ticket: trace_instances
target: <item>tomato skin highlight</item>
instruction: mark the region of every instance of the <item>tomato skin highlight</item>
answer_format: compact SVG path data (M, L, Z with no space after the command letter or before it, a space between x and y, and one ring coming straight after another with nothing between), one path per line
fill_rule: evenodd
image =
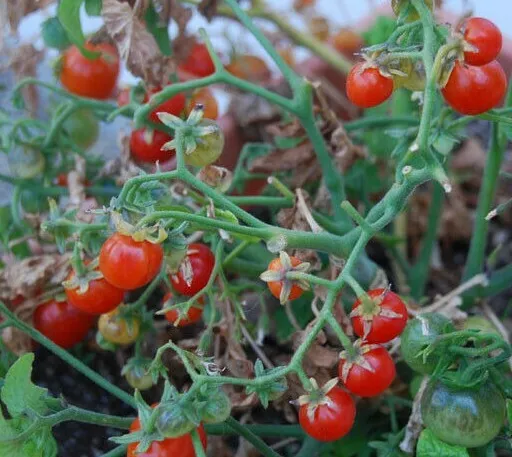
M283 281L271 281L267 283L269 289L271 293L274 297L279 299L283 285ZM289 295L288 300L294 300L298 298L303 295L304 291L299 285L293 284ZM282 269L282 265L281 261L278 256L269 263L268 270L278 271ZM292 267L299 265L302 262L296 257L290 256Z
M200 243L191 243L187 250L187 256L191 266L192 272L192 277L189 285L180 270L177 273L170 276L173 287L177 292L185 296L192 296L205 287L208 282L214 267L215 261L215 256L208 246Z
M422 417L426 426L436 437L449 444L471 448L484 446L498 435L505 421L506 411L505 400L499 390L491 382L487 381L478 388L474 389L458 389L449 387L438 381L429 384L423 395L421 405Z
M362 356L372 367L374 371L372 372L356 364L351 367L347 378L344 382L347 389L354 394L363 397L372 397L377 396L384 392L391 384L395 377L396 373L395 365L391 357L385 348L379 346L366 352ZM339 377L343 380L342 373L343 367L346 361L342 359L339 364Z
M502 47L502 35L500 29L492 22L484 18L477 17L473 17L466 20L463 25L464 35L464 40L478 50L474 51L464 51L464 60L468 65L480 66L492 62L499 54Z
M356 413L356 409L354 401L351 396L342 389L338 387L333 387L326 395L330 400L330 404L321 405L317 406L314 413L314 420L310 420L308 416L308 405L301 405L299 412L299 422L301 426L308 435L319 441L326 442L335 441L346 435L352 429L355 419Z
M469 66L457 61L449 77L446 85L441 91L446 102L456 111L461 114L470 115L474 115L481 114L497 106L505 96L507 85L507 79L504 70L497 61L493 61L488 64L481 66Z
M139 162L148 163L165 162L171 159L176 153L172 150L162 150L162 147L168 142L172 140L172 137L158 130L148 131L144 128L132 130L130 137L130 152L133 159ZM147 139L151 140L148 144Z
M401 334L407 323L408 317L407 309L401 298L396 294L386 289L376 289L368 291L369 298L378 299L382 296L380 305L381 311L390 311L402 317L386 317L380 314L373 317L368 335L364 338L367 343L384 343L392 340ZM359 337L363 338L364 334L364 322L361 316L352 317L352 323L354 331ZM353 305L352 310L354 310L361 305L361 300L358 299Z
M106 240L101 249L99 259L99 268L103 275L106 281L121 289L128 290L133 290L148 284L159 272L163 257L163 249L161 245L151 243L147 241L136 242L129 236L116 233Z
M350 71L346 83L346 92L349 99L353 104L361 108L369 108L381 104L391 96L394 86L393 80L382 75L377 68L363 68L364 63L357 63Z
M93 60L89 60L81 54L79 49L75 46L71 46L63 53L62 60L62 69L60 75L60 80L63 86L70 92L76 95L97 99L106 99L110 97L116 85L120 66L117 50L114 46L106 43L94 44L88 42L83 46L90 51L101 52L107 55L107 58L102 55Z
M128 444L127 457L196 457L193 444L192 439L190 434L186 434L176 438L167 438L161 441L154 441L146 451L140 453L136 453L137 442ZM204 449L206 450L207 444L207 436L202 424L196 429L199 435ZM137 417L130 427L130 432L134 432L140 430L140 421Z
M214 73L215 69L214 64L208 52L206 45L202 43L195 43L186 59L178 66L178 69L182 71L198 77L205 77Z
M38 306L34 312L33 318L34 326L37 330L56 344L65 349L68 349L83 340L91 328L94 322L94 317L79 310L66 301L59 302L55 300L51 300Z
M108 312L116 308L124 300L124 290L118 288L107 282L104 278L89 280L88 288L85 293L80 293L79 288L71 289L64 289L69 303L79 310L89 314L98 315ZM68 277L68 281L76 275L72 271Z

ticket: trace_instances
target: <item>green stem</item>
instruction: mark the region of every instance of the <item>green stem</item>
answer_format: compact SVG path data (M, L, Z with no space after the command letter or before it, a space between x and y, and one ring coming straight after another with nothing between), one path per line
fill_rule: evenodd
M301 426L297 425L264 424L252 424L243 426L255 435L262 437L266 437L270 438L275 437L288 437L303 438L305 434ZM221 423L219 424L206 424L205 426L206 432L210 435L227 435L238 434L235 430L225 423Z
M483 296L490 297L498 294L506 290L511 288L512 282L512 264L510 264L494 272L491 276L488 284L483 291Z
M326 444L312 438L308 436L304 441L302 446L300 450L296 455L296 457L313 457L317 456L320 451Z
M273 450L260 438L256 435L248 428L244 426L231 417L224 421L226 425L232 429L235 433L239 435L245 439L255 447L265 457L282 457L278 453Z
M123 457L126 455L127 445L121 445L102 455L101 457Z

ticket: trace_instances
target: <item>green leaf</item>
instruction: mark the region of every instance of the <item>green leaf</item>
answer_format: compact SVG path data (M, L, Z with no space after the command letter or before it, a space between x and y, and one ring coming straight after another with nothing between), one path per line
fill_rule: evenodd
M102 11L102 0L85 0L85 9L86 13L90 16L100 16Z
M59 50L63 50L70 46L71 43L64 28L57 17L51 17L42 23L41 28L42 37L44 42L47 47L54 48Z
M425 429L420 435L416 451L416 457L469 457L467 449L463 447L450 445L438 439L429 429Z
M394 30L396 25L395 19L387 16L378 16L373 25L373 26L362 34L366 46L371 46L383 43L387 40Z
M296 137L298 138L291 137L285 137L278 136L274 137L274 143L278 149L290 149L295 147L304 142L305 138L303 137Z
M34 359L34 353L28 353L19 358L11 367L7 373L4 385L1 391L0 397L2 401L6 406L10 415L14 418L18 416L24 411L31 410L41 415L48 410L45 400L48 394L46 389L34 385L31 380L32 366Z
M168 25L162 23L158 14L154 8L152 3L150 3L146 11L144 16L145 22L147 29L153 36L162 54L167 56L171 56L172 54L171 42L169 36L168 29Z
M60 22L65 30L70 41L78 47L84 56L90 59L94 59L98 57L100 53L87 50L84 46L85 40L80 20L80 9L84 0L61 0L58 7L58 17Z

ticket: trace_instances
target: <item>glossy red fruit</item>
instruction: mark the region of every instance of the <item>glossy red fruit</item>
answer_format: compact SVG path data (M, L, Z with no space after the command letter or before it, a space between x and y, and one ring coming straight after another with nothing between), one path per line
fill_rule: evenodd
M120 66L117 50L114 46L106 43L95 44L89 43L85 43L85 48L91 51L102 53L97 59L89 59L83 56L78 48L74 45L68 48L62 56L61 69L59 76L62 84L69 92L81 96L98 99L106 99L110 97L116 85Z
M368 291L369 302L365 303L359 299L354 302L351 315L353 328L355 333L369 343L384 343L390 341L400 335L406 326L408 318L407 308L401 298L396 294L387 289L376 289ZM365 336L365 329L367 333Z
M173 309L165 313L165 317L167 321L174 325L178 327L184 327L195 323L200 321L203 313L203 307L192 306L187 312L186 316L180 315L180 311L177 309ZM164 302L172 298L172 293L168 292L164 297ZM199 300L200 303L204 303L201 296Z
M94 322L94 316L83 312L79 310L66 301L59 302L55 300L51 300L38 306L34 312L33 318L34 326L37 330L56 344L65 349L68 349L83 340L91 328Z
M189 244L187 251L187 256L184 262L189 262L191 273L190 277L186 277L183 272L189 269L180 267L178 272L170 277L174 289L179 293L186 296L192 296L198 292L206 286L213 270L215 262L214 255L207 245L197 243Z
M491 62L496 59L500 52L502 47L502 35L500 29L492 22L484 18L477 17L473 17L466 20L463 25L464 35L464 40L476 49L475 51L464 51L464 58L466 64L477 66L484 65Z
M159 273L163 257L163 247L159 244L154 244L148 241L136 241L130 236L123 235L119 233L116 233L106 240L101 249L99 259L99 268L105 278L108 282L121 289L128 290L134 290L147 284Z
M475 115L483 113L499 105L505 95L507 87L507 79L504 70L496 60L482 66L469 66L457 60L445 86L442 90L442 94L446 102L456 111L461 114L470 115Z
M66 295L70 304L81 311L91 314L97 315L109 312L116 308L123 300L124 296L124 290L117 288L108 282L103 278L89 281L87 290L81 294L79 288L65 289ZM67 280L71 280L75 277L75 272L71 272Z
M215 69L214 64L208 52L206 45L201 43L195 43L192 48L188 56L178 67L179 70L200 77L205 77L214 73Z
M146 451L138 453L136 451L138 442L128 444L127 457L196 457L192 440L190 433L175 438L167 438L161 441L154 441ZM204 428L201 424L197 429L203 448L206 449L207 445L207 437ZM130 427L130 432L135 432L140 430L140 422L137 417Z
M339 364L339 376L349 391L356 395L363 397L371 397L379 395L385 391L391 384L395 377L396 373L395 364L386 349L378 345L363 345L359 348L361 359L350 362L346 359L342 358ZM369 364L366 369L364 365Z
M355 404L351 396L339 387L333 387L326 395L327 403L316 406L312 415L308 414L308 408L311 406L306 404L301 406L299 412L299 422L301 426L308 435L319 441L326 442L337 440L346 435L351 429L354 423L356 412Z
M364 68L365 63L357 63L350 71L346 83L346 89L347 95L351 102L357 106L363 108L369 108L381 104L391 96L394 86L392 78L384 77L377 68Z
M172 137L158 130L147 130L143 128L142 129L132 130L130 137L130 151L131 155L135 161L147 163L166 162L176 155L174 150L162 150L162 147L168 142L172 140Z
M186 96L182 93L178 93L172 97L162 103L152 110L149 116L150 120L156 123L161 123L157 115L158 112L163 112L179 116L185 107L186 101ZM156 87L148 92L144 100L144 103L147 103L151 97L161 92L162 88L160 87Z

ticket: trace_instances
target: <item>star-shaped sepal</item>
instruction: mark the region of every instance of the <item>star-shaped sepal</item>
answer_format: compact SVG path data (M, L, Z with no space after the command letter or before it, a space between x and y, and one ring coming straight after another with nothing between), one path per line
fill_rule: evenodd
M329 406L333 403L328 394L339 382L339 378L334 378L328 381L324 386L320 387L314 378L309 378L313 388L308 394L303 395L298 398L298 404L301 406L307 405L307 414L308 418L311 422L314 421L315 416L315 412L317 408L324 405Z
M354 366L358 366L374 374L375 370L363 355L382 346L375 344L368 344L361 340L357 340L353 346L354 351L352 352L344 350L340 354L340 360L344 361L340 379L345 383L351 370Z

